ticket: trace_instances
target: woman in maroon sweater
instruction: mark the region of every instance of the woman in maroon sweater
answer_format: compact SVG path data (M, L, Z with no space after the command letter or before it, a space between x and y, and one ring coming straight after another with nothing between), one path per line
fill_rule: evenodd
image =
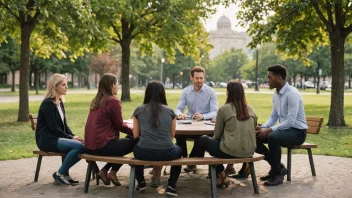
M118 85L117 78L115 75L107 73L99 81L98 93L92 101L90 107L90 111L85 128L85 145L87 152L94 155L113 156L123 156L131 152L132 152L135 142L133 138L120 138L120 131L129 135L133 136L131 127L130 129L123 121L121 106L121 102L115 96L118 90ZM116 164L108 163L98 172L97 177L102 180L105 185L109 185L111 181L116 187L121 185L117 178L116 173L123 164ZM111 167L110 173L108 172Z

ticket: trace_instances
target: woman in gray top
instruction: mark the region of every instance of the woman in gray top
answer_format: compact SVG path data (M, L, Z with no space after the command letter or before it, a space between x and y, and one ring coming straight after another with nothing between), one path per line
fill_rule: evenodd
M176 116L173 110L169 107L167 105L165 94L165 90L162 84L157 81L151 81L147 86L143 105L136 108L133 114L133 137L139 140L133 151L136 159L152 161L167 161L176 159L181 157L182 149L172 142L176 132ZM168 183L165 193L171 196L178 196L178 192L176 188L176 184L181 170L181 166L172 166ZM146 184L144 178L144 166L136 166L136 177L138 184L137 189L136 187L137 192L142 192L146 190Z
M255 128L257 124L257 118L252 107L246 103L244 90L242 84L238 81L232 80L227 85L227 96L226 103L218 110L214 132L214 137L212 138L208 136L201 136L195 146L195 152L197 157L204 157L205 151L208 151L211 156L222 158L250 157L253 155L256 148L256 141ZM219 164L216 168L217 176L218 177L216 183L218 187L225 186L227 187L230 183L230 181L225 174L223 165Z

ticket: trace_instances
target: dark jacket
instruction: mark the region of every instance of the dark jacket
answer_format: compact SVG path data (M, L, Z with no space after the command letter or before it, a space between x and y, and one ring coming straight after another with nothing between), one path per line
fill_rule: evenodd
M62 102L60 102L60 106L64 114L64 123L63 123L56 105L54 102L53 98L47 98L43 100L40 107L37 120L36 137L36 142L39 149L43 151L50 152L59 152L57 148L57 143L59 138L66 138L71 139L74 135L70 129L67 125L64 106Z

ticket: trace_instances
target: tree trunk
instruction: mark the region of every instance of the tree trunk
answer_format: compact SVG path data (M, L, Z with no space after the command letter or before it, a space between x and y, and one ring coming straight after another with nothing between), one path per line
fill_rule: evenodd
M32 75L33 71L31 67L30 65L29 72L29 76L28 74L29 80L28 85L29 83L29 88L33 89L32 88L32 80L33 82Z
M130 46L131 40L129 39L123 39L121 43L122 53L122 65L121 78L122 92L121 97L121 101L131 101L130 94L129 79L130 67L129 69L130 57Z
M70 88L74 88L74 73L71 73L71 79L72 87Z
M21 29L21 45L20 66L20 83L19 90L20 88L19 99L19 106L18 117L17 121L28 122L29 118L28 119L29 111L29 100L28 96L29 78L29 64L30 58L29 60L30 48L30 38L33 27L28 25L24 25Z
M329 35L330 39L331 53L332 83L331 94L331 100L329 118L327 125L333 127L347 126L344 119L344 80L340 80L344 78L344 58L345 46L344 48L345 38L340 35L340 31L336 31L333 35L331 34Z
M37 96L39 93L39 73L36 69L34 72L34 85L36 93Z
M294 87L298 87L296 85L296 76L298 75L294 74L293 73L292 79L293 77L293 83Z
M319 73L320 65L319 61L317 61L318 65L316 73L317 77L317 84L316 93L319 94L320 94L320 77Z
M11 92L15 92L15 73L16 71L11 69L12 77L12 81Z

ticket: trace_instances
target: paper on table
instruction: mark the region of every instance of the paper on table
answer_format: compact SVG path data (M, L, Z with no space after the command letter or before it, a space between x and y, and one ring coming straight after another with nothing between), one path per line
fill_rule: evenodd
M211 125L215 126L215 123L210 122L206 122L203 124Z
M192 124L192 121L190 120L177 120L177 123L180 124Z
M122 120L127 124L133 124L133 120L131 119L127 120Z

